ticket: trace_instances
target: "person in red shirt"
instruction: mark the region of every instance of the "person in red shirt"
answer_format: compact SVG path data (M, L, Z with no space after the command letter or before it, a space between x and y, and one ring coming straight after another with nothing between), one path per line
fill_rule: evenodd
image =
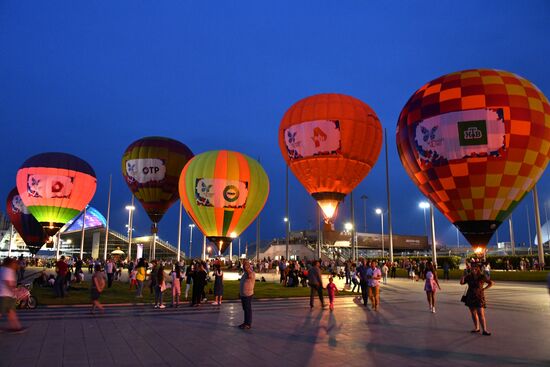
M331 277L329 277L329 282L326 288L327 288L327 291L329 299L329 307L332 312L334 309L334 301L335 295L338 291L336 286L333 282L333 278Z
M66 275L68 271L68 266L65 261L65 257L61 256L59 260L56 263L56 272L57 274L54 285L54 290L56 297L65 297L65 283Z

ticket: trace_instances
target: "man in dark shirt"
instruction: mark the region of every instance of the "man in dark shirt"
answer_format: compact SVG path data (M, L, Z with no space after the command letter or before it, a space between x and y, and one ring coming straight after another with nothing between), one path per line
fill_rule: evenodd
M356 271L359 277L363 302L365 307L367 307L368 297L368 280L367 271L369 267L366 260L364 259L360 259L360 265L358 266Z
M323 294L323 288L320 269L320 264L317 260L313 262L313 266L309 269L308 274L308 283L310 287L310 308L314 308L314 298L316 292L323 308L325 307L324 303Z

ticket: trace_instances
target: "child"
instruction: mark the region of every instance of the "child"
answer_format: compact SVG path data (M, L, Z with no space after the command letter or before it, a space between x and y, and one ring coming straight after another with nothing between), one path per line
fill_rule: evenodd
M138 285L137 280L137 271L135 268L131 270L130 275L130 288L128 289L132 290L132 287L135 286L137 290Z
M104 308L99 301L100 296L105 287L105 279L103 274L101 271L101 265L95 265L95 271L92 276L91 283L91 296L92 308L91 313L94 314L96 307L103 313Z
M329 282L326 288L327 288L328 295L330 304L330 310L333 311L334 309L334 299L335 295L338 291L336 286L333 282L333 277L329 277Z

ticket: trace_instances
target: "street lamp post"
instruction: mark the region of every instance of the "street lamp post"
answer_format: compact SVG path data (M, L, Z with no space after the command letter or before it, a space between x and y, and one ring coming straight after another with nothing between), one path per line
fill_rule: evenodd
M290 248L289 244L290 240L290 221L288 217L284 217L283 222L284 220L285 226L285 238L286 242L285 249L285 260L288 260Z
M353 253L354 249L353 244L353 223L349 222L346 222L344 225L344 229L346 233L349 233L351 237L350 239L351 251L352 251L351 258L353 259L354 254ZM336 258L336 250L335 248L334 254L334 258Z
M426 209L430 208L430 204L428 202L424 201L423 201L419 203L419 208L423 209L424 217L425 231L425 235L428 236L427 222L426 213Z
M189 224L190 232L189 250L189 258L192 258L191 254L192 246L192 239L193 229L195 226L195 224Z
M382 209L378 208L376 208L375 213L378 215L380 215L381 223L381 237L382 253L382 257L384 257L384 230L383 217L383 213Z
M132 196L132 201L131 205L128 205L124 208L128 211L128 223L127 228L128 226L128 233L127 231L128 237L128 261L131 261L131 256L132 252L131 251L133 228L133 211L135 210L134 201L134 196Z

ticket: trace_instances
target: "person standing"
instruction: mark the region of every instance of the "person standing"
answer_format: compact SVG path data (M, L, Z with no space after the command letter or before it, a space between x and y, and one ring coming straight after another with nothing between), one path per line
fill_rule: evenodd
M434 313L436 312L435 305L435 294L437 289L441 290L438 280L437 276L437 272L434 268L433 264L431 261L426 264L426 267L423 276L425 280L425 284L424 289L426 293L430 312Z
M193 280L192 297L192 301L191 306L196 307L200 305L206 283L206 278L207 274L202 263L198 263L195 265L195 269L192 274Z
M25 271L26 269L27 263L23 256L24 255L20 255L18 262L18 268L19 268L18 272L18 276L17 283L19 284L23 282L24 278Z
M443 265L444 278L445 280L449 280L450 279L449 275L450 267L449 263L446 260Z
M14 258L6 257L3 262L3 264L0 268L0 316L6 315L8 322L8 331L14 333L23 332L27 328L23 328L20 323L15 310L16 302L15 290L17 285L17 276L18 262Z
M163 309L167 307L163 304L163 293L166 287L164 276L164 268L162 264L163 263L159 263L155 271L151 274L151 278L155 278L155 284L154 288L155 296L155 304L154 308Z
M185 278L185 282L186 286L185 293L185 300L188 300L188 296L189 290L191 286L192 282L192 275L194 270L194 266L192 264L187 266L186 265Z
M56 276L54 286L54 290L56 297L65 297L65 282L68 271L68 266L65 260L65 256L61 256L59 260L56 263Z
M367 307L368 303L368 283L367 272L368 268L366 260L363 258L359 260L359 264L357 268L356 272L359 277L362 299L363 301L364 307Z
M382 266L381 270L383 282L383 284L387 284L388 273L389 269L385 262Z
M243 259L243 274L240 280L240 284L239 293L244 313L244 322L238 327L241 329L250 329L252 321L252 300L254 292L255 280L255 274L250 263L248 259Z
M336 286L333 282L333 277L329 277L329 282L327 286L327 290L329 301L329 307L332 312L334 309L334 301L335 295L338 291Z
M308 282L310 289L310 308L314 308L314 302L315 292L318 296L323 309L325 306L323 296L323 287L320 269L320 264L318 260L315 260L312 267L308 270Z
M91 297L92 307L91 311L92 315L95 311L95 308L98 308L102 313L104 310L104 308L99 301L100 296L103 291L105 287L105 279L103 274L101 271L101 265L95 265L95 270L92 276L91 283Z
M143 258L140 258L138 262L137 266L135 270L136 272L136 280L137 284L136 295L137 298L142 298L143 296L142 291L143 293L143 285L146 278L146 267L145 262Z
M474 325L474 329L470 332L475 333L480 332L480 327L481 325L482 334L488 336L492 335L487 328L485 313L486 303L484 293L485 290L493 286L494 282L485 276L481 271L480 264L478 263L471 263L471 272L460 279L460 285L467 284L468 288L466 294L465 304L469 309ZM488 284L485 287L484 284Z
M181 293L181 282L182 274L180 266L177 262L171 274L172 288L172 307L176 307L176 309L179 305Z
M368 284L368 296L371 302L371 307L372 305L374 311L378 311L380 301L379 290L379 286L380 280L382 276L381 271L377 266L377 261L373 260L370 265L366 272L367 277L368 281L367 286Z
M110 288L112 287L113 279L114 278L115 266L114 262L110 259L108 259L106 265L107 281L107 287Z
M346 261L344 266L345 280L345 284L347 285L351 285L351 264L349 260L347 261Z
M396 262L392 262L391 264L390 271L390 278L396 278L396 270L397 266Z
M221 265L217 263L214 267L214 291L215 301L212 303L216 305L221 305L223 296L223 272L221 269Z

